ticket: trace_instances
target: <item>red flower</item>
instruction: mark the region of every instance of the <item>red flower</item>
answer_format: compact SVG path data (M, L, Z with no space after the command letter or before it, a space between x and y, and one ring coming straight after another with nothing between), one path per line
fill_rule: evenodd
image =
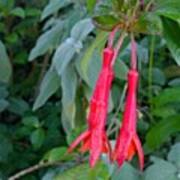
M108 106L109 95L112 82L114 75L112 65L112 61L114 56L114 52L111 48L107 48L104 50L103 57L103 62L101 70L98 78L96 84L90 103L90 111L87 118L88 122L88 130L81 134L70 146L68 151L71 152L82 140L83 144L80 150L83 152L89 150L90 152L90 166L93 167L96 163L101 153L111 153L111 149L105 131L106 118L107 114Z
M144 164L144 160L143 149L142 149L140 141L136 132L136 124L137 118L136 107L137 109L136 100L136 91L138 79L138 72L135 70L130 70L128 76L128 90L127 97L124 114L122 124L122 126L120 130L120 133L117 140L114 153L113 154L113 159L117 160L119 166L121 166L125 160L131 160L135 153L138 152L140 168L142 171Z
M136 95L138 80L138 73L136 69L136 46L134 40L132 40L132 60L131 64L132 68L129 72L128 75L128 88L126 101L124 114L123 115L122 126L116 143L114 152L113 153L113 159L118 161L117 162L120 167L121 167L125 160L131 160L134 155L136 152L138 153L140 168L142 170L144 166L144 156L142 146L136 131L137 115L136 109L137 109Z

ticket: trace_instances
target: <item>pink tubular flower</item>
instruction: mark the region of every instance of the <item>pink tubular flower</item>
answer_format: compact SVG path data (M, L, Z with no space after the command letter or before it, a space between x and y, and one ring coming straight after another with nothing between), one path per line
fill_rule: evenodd
M114 52L115 51L110 48L105 48L103 54L103 62L101 70L99 76L97 80L93 94L91 98L90 105L90 109L87 120L88 122L88 130L87 130L78 137L70 146L68 150L70 152L82 141L83 144L80 150L84 152L88 150L90 151L90 166L93 167L96 163L101 153L111 153L111 148L107 137L105 131L106 118L108 109L108 103L110 90L112 82L114 75L112 65L112 61L114 56Z
M137 115L136 109L137 109L136 95L138 80L138 73L136 69L136 46L134 40L132 40L132 60L131 64L132 68L129 72L128 75L128 88L124 113L123 116L122 125L118 138L116 142L115 149L113 153L113 160L116 160L119 166L121 167L125 160L131 160L135 153L137 152L139 159L140 169L143 170L144 164L144 156L142 146L136 131Z

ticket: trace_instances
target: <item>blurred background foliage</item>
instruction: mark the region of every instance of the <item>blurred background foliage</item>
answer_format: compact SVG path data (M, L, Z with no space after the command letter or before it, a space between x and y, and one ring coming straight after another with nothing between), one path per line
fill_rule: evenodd
M88 101L91 95L101 64L101 52L105 45L109 29L121 21L124 17L119 11L126 13L129 9L133 8L136 1L130 0L125 5L123 0L101 0L96 4L95 0L38 0L0 0L0 179L17 179L34 180L38 179L49 180L76 180L93 179L102 180L106 179L121 180L178 180L180 176L180 78L180 38L180 4L179 0L156 1L155 6L151 12L141 12L139 20L133 28L133 32L142 33L137 36L138 42L138 65L140 73L139 98L139 113L138 130L145 149L146 161L144 173L138 171L136 157L131 164L126 163L121 170L108 162L106 156L102 156L102 161L98 163L95 169L89 169L87 162L88 154L83 155L76 152L72 154L66 154L66 149L75 137L86 128L86 114L88 110ZM115 66L116 77L112 88L107 125L107 132L113 144L118 130L123 110L126 85L126 77L128 69L128 61L130 57L130 48L128 37L123 45ZM144 2L149 4L148 0Z

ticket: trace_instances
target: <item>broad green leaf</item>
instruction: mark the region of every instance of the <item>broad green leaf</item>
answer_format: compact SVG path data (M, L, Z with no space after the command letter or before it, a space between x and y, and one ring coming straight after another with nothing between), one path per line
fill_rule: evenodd
M45 75L40 87L40 91L38 96L34 104L33 109L33 110L37 110L39 108L43 105L44 105L46 101L47 101L49 97L53 95L58 89L60 86L60 80L58 75L56 71L52 68L51 68L47 71L46 75Z
M67 152L67 148L65 147L56 147L58 148L54 148L47 153L46 154L42 161L48 162L52 162L59 161L64 159L65 155Z
M41 20L43 20L49 16L55 13L59 10L65 7L71 3L71 0L50 0L48 5L47 5L43 11L41 16Z
M94 28L94 27L90 19L83 19L75 24L71 31L71 37L67 38L66 41L61 44L56 51L53 58L53 62L56 69L60 77L62 74L62 73L66 68L74 56L77 51L78 54L82 48L82 42L87 36Z
M178 65L180 65L180 43L179 38L180 30L180 26L177 22L163 18L163 25L164 37L166 41L168 47L173 57Z
M121 80L126 80L127 78L128 68L126 64L119 58L118 58L115 63L114 70L115 68L115 76Z
M49 30L47 31L39 37L34 48L31 51L29 57L29 61L31 61L38 57L39 56L40 56L44 54L49 50L52 50L59 42L61 37L63 26L64 23L61 21L59 21L56 25Z
M87 8L89 12L92 12L96 4L96 0L87 0Z
M39 17L41 14L41 10L34 7L35 8L31 8L29 7L25 9L25 15L28 17Z
M66 171L55 176L53 180L88 180L88 176L89 166L88 164L83 164L78 166L77 166Z
M9 100L9 104L8 109L9 111L21 116L22 116L28 111L30 111L30 108L27 102L22 99L18 98L10 98Z
M174 116L168 117L165 119L164 119L156 124L147 134L146 137L146 144L150 150L153 150L159 148L162 144L163 143L170 137L175 133L180 132L180 116L178 115Z
M10 155L13 151L13 147L11 143L8 138L3 135L0 134L0 162L3 163L1 162L5 163L3 162L7 163Z
M168 160L174 164L176 164L174 165L178 168L180 168L180 143L178 143L172 146L170 151L168 155Z
M2 84L0 84L0 99L3 99L8 97L9 93L7 90L7 87Z
M151 179L156 180L178 180L176 173L177 171L175 167L176 166L174 166L170 163L166 161L160 160L156 160L155 163L147 168L144 174L144 180L153 180Z
M98 33L95 40L93 42L90 46L88 49L87 47L87 49L83 55L83 56L80 62L80 67L82 74L82 78L90 85L95 83L93 83L89 82L89 76L88 71L90 67L91 66L93 65L89 62L93 61L95 64L96 59L94 59L94 53L99 53L96 51L98 47L98 50L101 45L105 43L107 37L107 33L102 31L103 32ZM100 61L100 60L101 59L97 60ZM94 69L94 66L93 67Z
M118 19L111 15L105 14L106 15L97 16L96 15L93 19L95 23L95 24L97 27L103 29L101 30L105 30L107 31L112 30L112 28L116 26L119 22Z
M34 149L39 149L42 145L45 139L45 133L43 129L36 129L36 130L32 132L31 137L30 137L32 145L33 145Z
M159 117L163 118L163 119L168 117L171 116L176 115L177 114L176 110L172 107L168 106L160 106L162 107L153 108L152 113L153 115Z
M4 111L7 107L8 107L9 103L8 101L4 99L0 99L0 112Z
M118 16L122 13L119 13L120 10L118 9L119 7L119 2L117 6L117 2L115 8L113 6L115 5L115 1L109 0L104 0L106 1L102 1L98 3L97 4L94 14L93 13L93 18L95 25L103 30L108 30L106 31L112 30L112 28L116 26L121 20L122 19Z
M9 58L7 54L6 49L3 43L0 40L0 82L5 82L5 83L9 82L10 79L12 74L12 66L11 66Z
M57 71L59 76L61 76L64 72L64 71L69 64L70 62L74 56L76 52L75 44L76 42L72 39L74 38L69 38L59 46L55 53L53 57L53 62L55 69L56 67L56 71Z
M13 7L15 3L14 0L1 0L0 3L0 11L6 16L9 14Z
M37 128L40 127L40 123L37 117L35 116L26 116L28 117L24 117L22 120L22 123L26 126L33 127Z
M102 58L101 54L102 55L98 49L94 49L96 50L94 51L90 61L89 62L88 71L87 69L87 74L88 78L87 81L86 81L91 88L92 89L94 89L95 84L99 74L101 67L102 62Z
M17 7L11 11L11 14L15 16L20 17L24 19L25 17L25 13L24 9L20 7Z
M94 26L91 19L84 19L76 23L74 27L72 28L71 32L71 36L76 42L80 41L80 42L84 40L91 31L93 31L94 27Z
M163 91L157 96L153 98L153 104L154 104L156 108L162 107L171 103L180 102L180 87L176 87L172 88L167 88Z
M112 175L112 180L140 180L140 172L139 172L130 165L131 164L125 163L122 168L118 169L120 168L117 167Z
M95 167L93 168L89 168L88 176L88 180L100 179L101 180L109 180L110 178L109 170L107 164L106 164L102 161L98 161Z
M112 2L113 10L118 13L118 12L122 11L120 12L123 12L124 6L124 4L127 2L123 0L111 0ZM134 6L133 4L131 7Z
M87 180L109 180L109 176L107 166L102 162L98 162L95 167L94 169L90 168L88 164L83 164L76 166L75 167L65 171L66 172L60 173L54 177L54 180Z
M180 86L180 78L176 78L172 80L167 84L170 86L175 87Z
M152 75L153 83L159 85L163 86L164 84L165 86L166 79L164 74L163 71L162 71L158 68L153 68L152 71Z
M140 18L137 21L133 28L133 31L138 33L149 34L161 34L162 32L162 25L160 17L152 13L145 13L143 14L142 14Z
M164 16L171 19L176 21L180 20L180 11L179 13L180 7L180 1L178 0L160 0L156 1L157 5L155 7L154 12L159 15L162 16Z
M141 62L148 63L149 59L149 50L147 46L149 45L145 46L145 42L147 42L147 38L144 38L140 43L139 45L138 43L137 49L138 53L137 51L138 56L138 60Z
M63 108L62 113L62 117L61 117L63 125L64 128L67 133L71 131L75 126L75 121L74 123L75 118L75 114L76 110L75 100L77 84L77 77L74 66L71 63L66 69L62 75L61 85L62 87L62 102Z

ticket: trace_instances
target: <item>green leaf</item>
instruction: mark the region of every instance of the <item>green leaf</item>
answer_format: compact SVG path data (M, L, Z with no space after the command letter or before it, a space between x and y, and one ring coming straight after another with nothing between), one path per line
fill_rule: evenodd
M53 162L57 161L64 160L66 152L67 152L67 148L65 147L56 147L58 148L54 148L48 152L45 156L42 161L49 162Z
M168 155L168 160L174 164L179 170L180 166L180 143L178 143L172 146L170 151Z
M38 118L35 116L26 116L28 117L24 117L22 120L22 123L26 126L38 128L40 127L40 124Z
M111 15L108 15L104 14L106 15L96 16L92 19L95 21L95 25L100 28L104 30L112 30L112 28L116 26L119 22L118 19Z
M180 78L176 78L172 80L168 83L169 86L174 87L180 86Z
M59 43L61 35L60 35L62 31L63 27L63 24L65 24L61 21L59 21L56 25L49 30L47 31L39 37L34 48L31 51L29 57L29 61L31 61L38 57L39 56L43 55L44 54L49 50L51 50Z
M127 78L128 69L129 69L125 63L119 58L118 58L115 63L115 64L114 68L116 77L120 79L121 80L126 80Z
M156 180L178 180L177 176L176 175L176 171L177 171L175 167L176 166L174 166L170 163L166 161L161 160L157 161L156 159L156 162L152 165L148 167L144 174L144 180L153 180L151 179Z
M54 177L54 180L84 180L88 179L88 175L89 165L87 164L83 164L78 166L77 166L64 172L59 174Z
M89 64L87 72L88 79L86 80L87 84L91 87L91 92L94 88L95 84L98 77L98 73L99 74L102 62L101 51L100 53L99 49L95 49L95 51L94 51L90 61Z
M33 144L34 149L39 149L42 145L45 139L45 133L43 129L38 129L34 131L33 131L30 138L31 140L32 146Z
M77 76L74 68L71 63L66 69L62 75L62 79L61 84L63 93L62 96L62 100L63 110L61 119L62 119L63 126L65 130L67 133L71 131L75 126L75 121L74 123L76 109L75 100L77 84Z
M76 42L80 41L80 42L84 40L91 31L93 31L94 27L94 26L91 19L84 19L76 23L74 27L72 28L71 32L71 36Z
M54 177L54 180L72 180L97 180L95 179L102 180L109 180L109 178L108 167L101 161L96 164L95 168L90 168L88 164L82 164L74 167L62 173L60 173Z
M169 18L176 21L180 20L180 12L179 14L180 6L180 1L178 0L167 0L165 1L163 0L159 0L155 3L157 3L157 6L155 6L154 12L159 15L162 16Z
M3 99L8 97L9 93L7 90L6 86L2 84L0 84L0 99Z
M144 13L137 21L133 28L133 31L138 33L149 34L161 34L162 32L162 23L160 17L152 13Z
M75 54L76 51L75 46L75 42L72 38L68 38L65 42L60 45L56 51L53 57L53 62L55 69L56 67L56 71L57 71L59 76L61 76L63 72L66 68L72 59Z
M166 41L168 47L173 57L178 65L180 65L180 43L179 39L180 29L180 25L178 23L171 20L169 20L165 18L163 18L163 25L164 37Z
M152 113L155 117L156 116L163 118L163 119L169 117L167 116L172 116L177 114L176 110L172 107L168 106L163 106L161 107L153 108Z
M83 46L82 47L82 42L87 36L94 28L94 27L90 19L84 19L75 24L71 31L71 37L67 38L66 41L61 44L56 51L53 58L53 63L59 75L60 77L66 68L74 56L76 52L80 52Z
M159 96L154 97L152 102L155 106L157 108L162 107L171 103L180 102L180 87L176 87L172 88L167 88L158 95Z
M47 72L46 75L45 75L40 87L40 91L38 97L37 97L35 102L33 106L33 110L36 110L42 106L43 106L50 96L51 96L57 91L60 86L60 80L58 75L55 70L51 67Z
M41 10L36 8L31 8L29 7L25 9L25 15L28 17L39 17L41 14Z
M71 3L71 0L50 0L48 5L47 5L43 11L41 16L41 20L43 20L49 16L55 13L59 10L65 7Z
M0 99L0 112L4 111L8 106L9 104L9 102L4 99Z
M9 111L19 115L22 116L28 111L30 111L30 108L26 101L22 100L23 99L14 98L10 98L9 100L9 104L8 109Z
M12 74L12 66L11 66L9 58L7 54L6 49L3 43L0 40L0 82L5 82L5 83L9 82L10 79Z
M172 116L162 120L162 121L159 122L147 133L146 138L146 144L150 150L153 150L159 148L162 144L163 143L171 136L175 133L180 132L180 116L178 115L174 116Z
M108 30L106 31L112 30L113 26L114 27L121 22L121 17L118 16L120 15L119 4L120 2L117 3L117 2L110 0L107 0L97 3L97 6L96 6L93 18L95 25L103 30Z
M25 13L24 9L20 7L17 7L11 11L12 16L13 15L24 19L25 17Z
M13 1L15 0L1 0L0 3L0 11L3 12L3 13L6 17L10 12L13 7L15 2Z
M140 180L140 173L129 164L127 163L126 162L120 170L118 167L117 167L112 175L112 180L122 180L120 179L125 180L123 179L128 180Z
M89 72L88 74L90 67L91 65L92 67L91 61L96 61L96 59L94 59L94 53L99 53L95 50L97 50L97 48L102 47L103 43L104 45L107 37L107 33L102 31L98 33L95 40L93 42L87 49L83 55L82 60L81 58L80 66L78 63L78 67L79 66L81 73L82 71L81 76L90 86L95 83L91 83L89 77L90 79ZM94 65L93 68L94 70ZM100 50L101 52L101 49Z
M0 162L3 163L1 162L6 162L7 164L9 157L9 155L13 152L13 148L11 142L6 138L8 137L4 137L6 136L0 134Z
M166 79L164 74L163 71L162 71L158 68L153 68L152 71L152 75L153 83L159 85L163 86L164 84L165 86Z
M106 164L102 161L98 161L95 167L96 168L90 168L89 171L88 176L88 180L100 179L101 180L108 180L110 179L109 175L110 177L109 170L107 164Z
M89 12L92 12L96 4L96 0L87 0L87 8Z

